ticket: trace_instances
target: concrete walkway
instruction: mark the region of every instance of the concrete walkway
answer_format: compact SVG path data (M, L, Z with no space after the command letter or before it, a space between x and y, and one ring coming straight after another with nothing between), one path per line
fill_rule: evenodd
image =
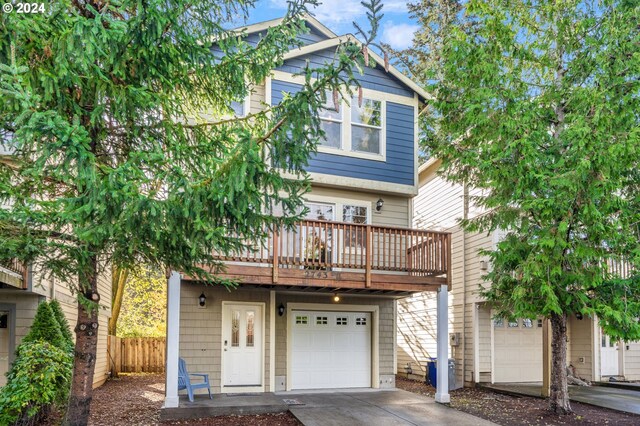
M442 426L446 425L459 426L489 426L493 423L437 403L431 398L398 389L380 390L357 390L266 393L233 395L227 394L216 394L212 400L202 395L197 395L193 403L182 397L178 408L165 408L161 410L161 420L172 420L229 415L273 413L290 411L304 426L394 426L398 425L411 426L425 425Z
M369 426L424 425L487 426L493 423L437 403L433 399L402 390L395 389L372 392L338 392L330 394L302 394L298 396L291 396L304 403L304 405L290 406L289 411L302 423L306 426L346 426L365 425Z
M569 394L570 400L629 413L640 414L640 393L635 389L599 386L588 386L590 387L576 386L569 386ZM538 397L540 397L541 391L541 384L537 383L513 383L509 384L484 384L479 386L507 393Z

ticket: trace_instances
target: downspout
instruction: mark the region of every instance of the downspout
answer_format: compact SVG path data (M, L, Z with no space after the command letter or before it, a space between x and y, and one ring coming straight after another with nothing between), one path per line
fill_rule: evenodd
M463 307L462 318L463 322L462 345L462 384L463 388L466 380L466 356L467 324L466 320L467 302L467 290L466 267L466 233L463 229L462 234L462 266L463 288ZM465 181L463 184L463 219L468 219L469 202L468 199L468 187ZM473 343L477 345L477 342Z

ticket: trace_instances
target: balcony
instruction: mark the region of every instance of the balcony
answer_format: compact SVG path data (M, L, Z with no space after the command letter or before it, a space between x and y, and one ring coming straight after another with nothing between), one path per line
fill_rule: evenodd
M28 270L24 264L16 259L0 260L0 288L3 284L21 289L27 289L27 278Z
M450 285L451 273L451 238L450 233L372 225L313 220L302 220L291 230L280 228L270 233L264 244L256 244L250 249L228 256L216 256L226 263L226 270L222 277L234 279L243 284L264 287L282 286L297 290L314 291L338 291L351 293L404 294L421 291L435 290L442 285Z

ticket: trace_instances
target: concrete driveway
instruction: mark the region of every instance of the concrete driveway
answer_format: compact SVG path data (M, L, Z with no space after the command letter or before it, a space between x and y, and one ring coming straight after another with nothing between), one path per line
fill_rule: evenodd
M592 405L634 414L640 414L640 392L637 387L620 385L615 387L609 386L599 386L595 385L587 387L575 386L569 386L569 396L571 401L576 401ZM511 383L507 384L486 384L481 386L486 388L513 394L525 395L536 397L540 397L542 385L537 383Z
M353 426L357 425L378 426L411 425L439 425L476 426L495 425L493 423L436 403L433 399L402 390L387 390L321 393L303 393L297 394L288 392L279 396L296 401L300 405L290 405L289 410L298 420L306 426Z

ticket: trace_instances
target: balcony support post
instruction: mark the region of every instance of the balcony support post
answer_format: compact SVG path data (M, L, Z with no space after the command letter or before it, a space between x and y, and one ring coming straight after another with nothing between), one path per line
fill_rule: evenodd
M437 299L437 387L435 397L436 402L448 404L450 401L448 377L448 289L448 285L441 285L438 290Z
M372 244L373 242L371 225L366 225L366 245L365 268L365 287L370 289L371 285L371 268L373 260L372 251Z
M166 383L165 387L166 391L164 405L165 408L179 407L178 386L179 342L180 322L180 299L181 275L175 271L171 271L168 281L167 297L166 354Z
M278 282L279 254L279 234L278 229L274 229L273 235L272 266L272 280L275 285Z

